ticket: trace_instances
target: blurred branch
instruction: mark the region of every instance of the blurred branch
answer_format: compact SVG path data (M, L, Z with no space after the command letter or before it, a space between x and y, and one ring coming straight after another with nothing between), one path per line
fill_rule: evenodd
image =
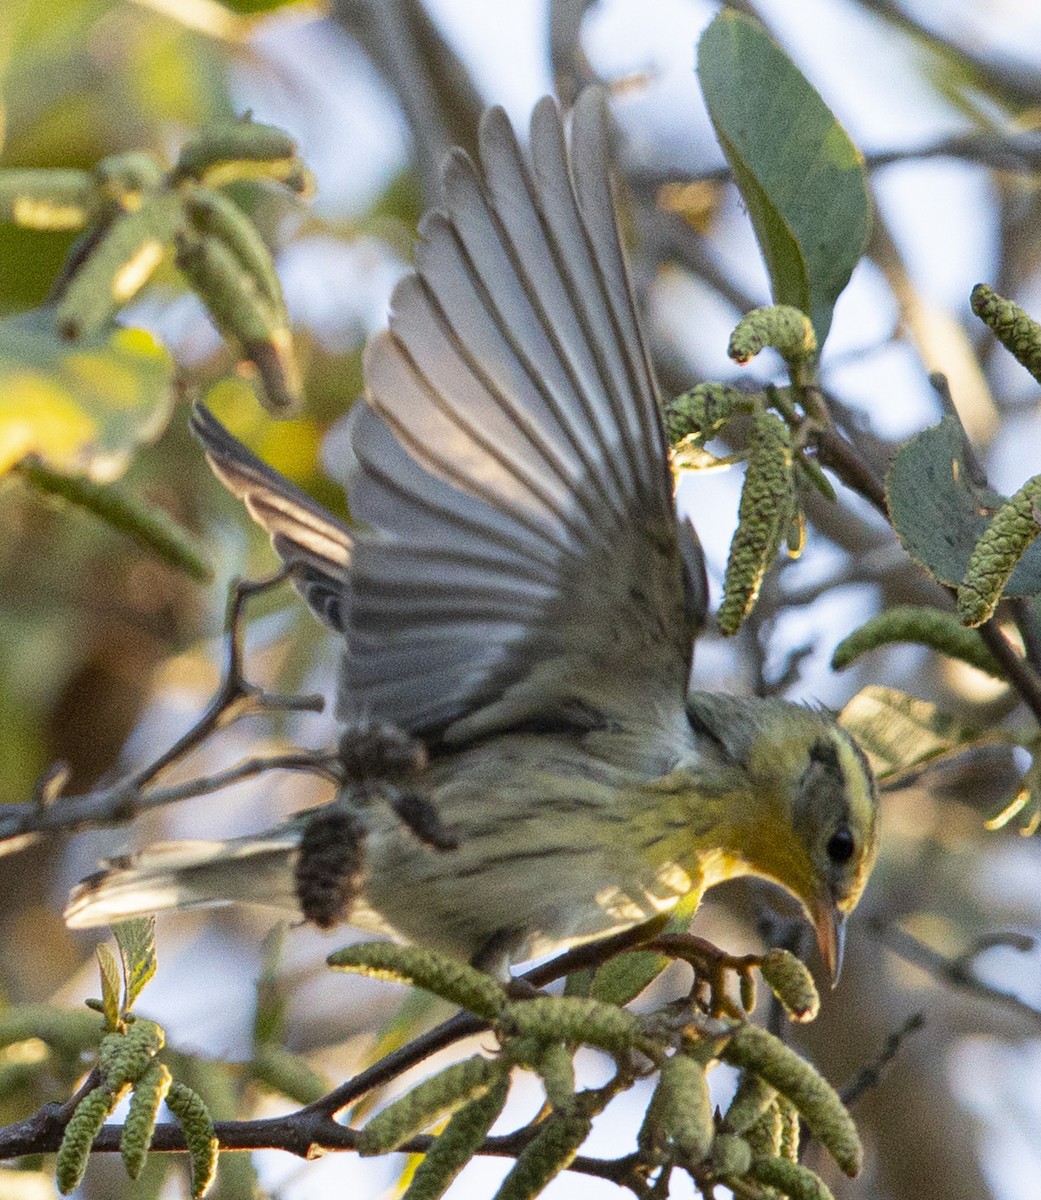
M214 1121L213 1129L222 1150L278 1149L309 1160L327 1151L348 1151L357 1149L359 1133L333 1119L347 1105L396 1078L440 1050L490 1027L488 1023L464 1011L390 1054L322 1098L287 1115L268 1119ZM650 938L661 929L661 921L651 921L635 928L570 950L520 976L513 984L526 994L537 995L536 989L577 970L594 967ZM0 1130L0 1159L57 1151L76 1100L89 1089L85 1083L72 1101L44 1106L30 1117ZM617 1159L597 1159L579 1155L567 1168L571 1171L613 1181L640 1196L647 1195L646 1179L638 1170L638 1156L630 1154ZM486 1138L477 1154L515 1158L539 1131L538 1118L509 1135ZM169 1121L156 1126L150 1149L162 1152L187 1150L182 1126ZM603 1087L585 1090L581 1095L599 1112L619 1090L632 1084L632 1077L619 1070ZM114 1152L120 1149L123 1125L106 1124L94 1140L92 1152ZM420 1134L399 1147L405 1153L425 1153L436 1139Z
M1041 132L1033 129L974 130L948 135L921 145L863 152L864 163L869 172L896 164L937 159L953 159L1009 173L1030 174L1041 172ZM680 166L656 168L641 166L632 173L632 182L642 190L655 191L666 184L687 183L726 183L732 179L729 166L721 165L714 168L699 170L692 174Z
M943 984L1004 1007L1035 1024L1041 1025L1041 1010L1025 1002L1013 993L983 982L974 972L975 961L980 954L996 945L1007 945L1022 952L1034 948L1034 940L1015 933L985 936L963 953L949 959L897 926L876 918L870 922L871 928L887 947L906 961L922 968Z
M476 151L476 133L483 102L460 58L455 54L419 0L332 0L331 15L363 48L397 98L411 132L420 178L425 208L434 206L441 196L440 178L443 159L452 145L463 146L472 156Z
M902 1026L891 1034L874 1060L861 1069L839 1092L844 1103L849 1106L856 1102L863 1094L879 1085L884 1070L897 1054L908 1037L925 1026L926 1020L924 1013L917 1011Z
M211 736L242 717L279 712L321 712L325 705L322 696L287 696L270 694L247 680L243 673L243 619L246 600L284 582L287 577L283 571L259 581L236 581L230 589L226 616L225 659L221 682L203 714L179 740L153 762L113 786L74 796L61 795L66 773L60 764L53 767L38 784L33 802L0 807L0 855L23 848L40 833L127 822L142 811L184 799L214 792L232 783L275 769L306 771L337 782L337 755L301 749L284 754L249 759L223 772L166 789L150 791L145 790L160 774L198 750Z
M1036 70L1025 64L1022 70L1014 69L1005 59L1000 66L946 35L936 28L929 27L916 19L892 0L857 0L860 6L938 52L955 58L971 68L981 79L984 84L998 93L1010 103L1027 107L1036 105L1041 99Z

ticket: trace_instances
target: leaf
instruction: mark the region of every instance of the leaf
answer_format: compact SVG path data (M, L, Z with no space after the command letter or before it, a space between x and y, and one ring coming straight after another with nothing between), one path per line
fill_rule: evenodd
M826 339L835 301L844 288L868 241L871 213L862 157L820 96L759 23L727 8L709 24L698 46L698 70L701 87L716 133L749 211L770 276L774 302L796 306L812 318L819 345Z
M219 0L222 6L236 13L248 16L275 11L280 8L289 7L300 2L300 0Z
M109 1030L115 1030L119 1024L121 1008L121 978L119 964L108 945L102 943L97 945L96 952L100 973L102 994L101 1003L106 1025Z
M992 514L1005 503L1006 498L972 480L971 455L961 423L955 415L947 413L937 425L920 433L896 453L886 479L887 504L893 524L906 550L934 579L953 587L961 585L973 550L988 526ZM1041 593L1041 541L1030 546L1015 567L1004 590L1004 595L1023 596Z
M599 967L594 974L587 994L603 1002L620 1006L626 1005L648 987L671 963L672 959L655 951L637 951L615 956ZM661 925L660 933L686 933L700 901L700 891L691 891L681 898L669 912L667 922ZM567 987L568 994L577 994L582 983L579 979L575 988ZM660 922L660 916L647 924Z
M137 998L155 973L157 964L155 949L155 917L131 919L112 926L121 953L126 990L125 1010L129 1011Z
M965 726L933 704L916 698L898 690L870 685L852 698L840 713L839 724L854 736L867 755L877 776L882 779L921 765L943 754L995 742L994 731L987 733Z
M122 473L133 447L158 435L167 422L172 406L173 363L165 349L144 330L114 327L73 344L63 340L57 332L53 310L41 308L0 321L0 476L27 455L34 454L59 470L81 471L96 479L110 479Z

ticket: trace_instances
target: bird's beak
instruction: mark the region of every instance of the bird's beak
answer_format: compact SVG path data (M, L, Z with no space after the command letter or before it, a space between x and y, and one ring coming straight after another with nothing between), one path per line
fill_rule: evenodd
M837 985L841 972L844 954L846 930L845 924L846 916L835 905L829 896L822 896L817 902L813 916L813 923L821 956L829 972L833 989Z

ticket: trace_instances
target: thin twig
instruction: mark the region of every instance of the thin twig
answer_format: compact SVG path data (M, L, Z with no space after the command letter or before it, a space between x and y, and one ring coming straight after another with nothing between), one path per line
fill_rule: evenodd
M1004 1007L1036 1024L1041 1024L1041 1010L1027 1003L1013 993L986 983L975 974L973 967L976 958L984 947L974 946L964 954L954 958L949 958L928 946L904 930L877 918L870 923L871 928L886 946L905 960L922 968L942 982L958 990L964 991Z
M73 796L62 795L62 785L67 774L60 763L51 767L37 784L32 802L8 805L0 809L0 855L19 850L41 833L125 823L141 812L191 797L208 794L239 781L276 769L309 772L337 782L336 756L322 751L296 750L284 754L252 758L222 772L162 790L148 788L164 771L194 753L214 734L241 717L279 712L320 712L326 705L323 697L316 695L281 695L269 693L245 679L243 665L244 609L249 599L286 581L285 571L261 579L236 581L230 587L225 626L224 665L220 685L201 716L182 737L152 762L112 786Z
M840 1091L840 1098L847 1107L856 1102L864 1093L878 1086L885 1068L897 1054L906 1038L925 1026L926 1020L924 1012L917 1012L907 1019L902 1026L889 1036L874 1061L864 1066Z

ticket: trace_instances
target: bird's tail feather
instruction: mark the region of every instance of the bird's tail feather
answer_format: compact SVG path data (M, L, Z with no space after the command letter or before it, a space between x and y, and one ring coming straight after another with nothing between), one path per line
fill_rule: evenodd
M160 843L135 855L111 859L74 889L64 915L68 927L85 928L113 923L162 910L240 902L300 911L293 885L293 853L299 842L299 831L283 830L260 836L221 841L187 841Z

